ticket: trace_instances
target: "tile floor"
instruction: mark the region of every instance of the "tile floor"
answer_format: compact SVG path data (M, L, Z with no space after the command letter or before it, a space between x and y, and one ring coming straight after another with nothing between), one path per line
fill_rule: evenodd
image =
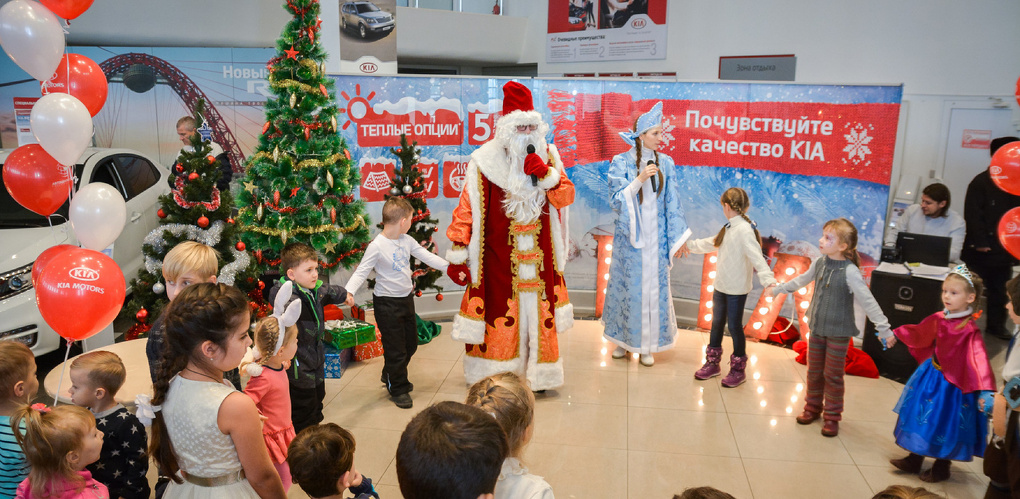
M894 470L887 460L905 454L894 442L892 432L896 417L892 410L903 386L887 379L867 379L848 376L844 418L838 438L822 438L819 423L801 427L793 419L802 409L806 367L796 363L792 351L766 344L748 343L748 382L735 389L722 389L718 377L701 383L693 379L693 372L700 366L708 334L681 329L675 350L656 355L656 366L647 369L633 359L612 360L611 347L601 340L601 326L595 321L578 320L573 329L560 337L566 385L537 396L535 436L524 457L532 472L546 478L558 498L668 498L687 487L711 485L741 498L866 498L892 484L923 486L952 498L982 498L987 480L981 472L981 461L953 465L951 480L934 486ZM463 346L448 337L449 323L443 323L444 333L418 350L409 367L415 408L401 411L391 403L379 381L382 358L353 364L339 380L327 380L325 418L349 429L357 438L356 468L373 479L382 498L400 498L394 457L400 434L411 417L429 404L444 400L463 401L467 391L462 364ZM995 366L1001 366L1002 348L993 338L988 345ZM306 497L296 485L289 494L293 499Z

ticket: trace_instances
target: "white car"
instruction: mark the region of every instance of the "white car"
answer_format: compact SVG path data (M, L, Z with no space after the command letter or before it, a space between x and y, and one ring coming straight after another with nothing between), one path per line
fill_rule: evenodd
M53 351L60 346L59 336L44 321L37 307L31 280L31 268L37 257L49 247L61 244L76 244L74 233L67 220L69 204L65 204L47 219L26 209L11 198L5 187L0 189L0 340L17 340L29 346L37 356ZM135 277L143 264L142 239L158 225L158 197L169 191L168 181L169 171L147 156L128 149L87 149L74 167L76 188L92 182L102 182L112 185L124 196L127 206L127 223L113 246L113 259L119 264L127 282ZM11 150L0 150L0 166Z

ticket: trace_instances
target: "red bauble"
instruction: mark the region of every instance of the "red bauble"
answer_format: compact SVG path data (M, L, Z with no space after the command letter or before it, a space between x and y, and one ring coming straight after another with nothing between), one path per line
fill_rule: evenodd
M228 218L227 221L228 224L234 224L235 222L233 218Z
M197 221L197 225L202 228L204 228L208 227L210 222L208 218L204 216L201 216Z
M235 248L239 251L245 251L246 246L245 245L243 242L238 242L235 246Z
M422 295L422 291L419 290L415 292L415 294L417 297L421 297Z
M214 156L210 155L206 157L208 158L207 159L208 163L211 164L215 163L216 160Z
M258 286L260 290L264 290L265 286L265 282L260 280Z
M146 322L149 314L147 310L143 307L136 313L136 318L139 322L143 323Z
M441 293L440 293L436 295L436 300L439 301L443 301L444 297Z
M161 208L157 210L157 216L162 219L167 217L167 213Z
M183 165L179 163L177 163L176 165L175 163L175 168L178 173L183 173Z
M198 179L199 178L199 174L196 172L191 172L188 177L189 181L194 181Z

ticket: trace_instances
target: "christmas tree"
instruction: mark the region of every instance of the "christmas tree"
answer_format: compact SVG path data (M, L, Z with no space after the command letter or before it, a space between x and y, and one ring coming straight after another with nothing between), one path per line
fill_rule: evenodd
M406 135L402 133L400 147L389 150L400 159L401 166L394 170L389 197L400 197L405 199L411 204L413 211L412 225L407 233L433 254L436 250L433 236L438 230L437 224L438 220L432 217L425 200L426 196L425 182L418 164L421 150L416 147L417 143L408 144ZM435 289L438 293L435 298L440 301L443 299L442 288L435 284L436 280L442 276L442 272L432 268L420 261L412 258L411 268L415 294L420 297L426 289ZM370 286L374 286L374 281L370 281Z
M277 42L277 56L268 62L270 88L274 95L265 105L266 121L255 152L247 160L243 191L238 194L240 209L238 216L243 239L263 272L276 271L280 263L279 253L289 242L303 242L316 249L323 259L320 263L329 270L340 264L347 268L358 261L369 239L369 234L363 202L355 200L351 193L359 180L358 170L353 167L346 145L337 133L337 110L333 90L334 82L325 75L323 63L326 57L317 37L321 25L318 0L287 0L285 9L293 15Z
M257 316L264 316L269 307L262 300L257 288L256 269L237 233L237 226L232 218L233 200L230 192L222 192L215 186L221 174L218 162L210 154L212 150L209 141L202 138L201 134L196 133L191 136L191 152L183 149L172 169L170 179L171 193L160 196L158 214L161 225L147 235L143 242L144 264L136 278L131 281L132 298L121 314L134 313L137 323L128 330L124 339L134 339L149 329L148 319L159 315L168 302L162 275L162 262L167 252L179 243L190 240L200 242L216 249L220 257L219 282L236 286L252 297L252 307ZM196 128L202 127L205 102L201 100L196 104Z

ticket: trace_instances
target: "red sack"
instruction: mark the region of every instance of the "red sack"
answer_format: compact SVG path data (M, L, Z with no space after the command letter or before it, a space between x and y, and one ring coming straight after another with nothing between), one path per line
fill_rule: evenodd
M339 320L343 320L345 316L342 310L336 305L329 304L324 307L324 321Z
M875 363L869 355L851 344L848 349L845 370L847 374L870 378L879 378L879 372ZM801 340L793 343L793 350L798 353L796 361L801 364L807 365L807 354L808 346L806 341Z

